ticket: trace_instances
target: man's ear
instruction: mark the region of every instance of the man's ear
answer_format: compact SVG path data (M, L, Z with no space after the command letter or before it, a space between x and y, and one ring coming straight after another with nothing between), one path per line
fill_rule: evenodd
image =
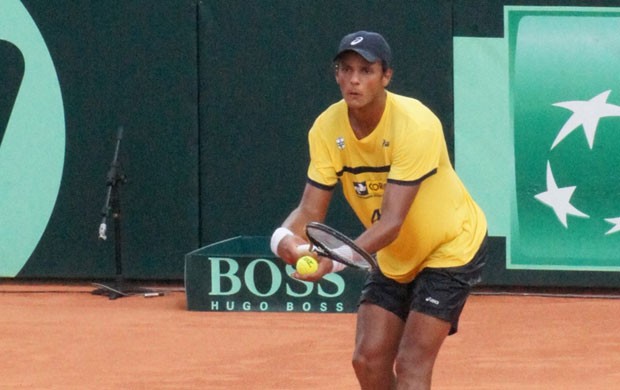
M382 83L383 81L383 86L384 88L388 86L391 81L393 73L393 69L389 68L383 72Z

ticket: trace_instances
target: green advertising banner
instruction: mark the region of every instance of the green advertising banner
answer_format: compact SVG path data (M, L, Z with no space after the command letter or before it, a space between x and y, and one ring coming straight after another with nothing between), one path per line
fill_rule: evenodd
M298 280L290 276L294 271L293 267L274 257L269 250L269 237L253 236L238 236L209 245L187 254L185 258L185 286L188 310L228 312L239 311L352 313L357 311L357 305L365 278L365 272L350 268L340 272L328 274L320 282L312 283Z
M620 8L556 7L528 7L506 6L504 10L504 38L454 37L455 95L455 145L457 169L488 215L491 236L506 237L506 270L583 271L602 273L620 270L620 257L617 250L620 239L620 182L614 179L616 166L620 163L618 131L620 127L620 34ZM559 274L527 274L515 272L521 282L534 279L548 282L560 278ZM579 275L573 274L565 280L577 280ZM486 78L484 83L479 82L482 74Z
M0 67L2 95L0 101L0 277L13 277L20 271L35 249L47 226L59 193L65 158L65 114L59 81L50 53L36 24L26 9L19 0L3 0L0 4Z
M620 243L620 181L613 179L620 162L619 148L620 112L620 99L620 9L574 8L507 8L505 18L509 52L511 104L514 133L516 196L516 212L512 218L513 225L511 266L531 268L620 270L618 247Z

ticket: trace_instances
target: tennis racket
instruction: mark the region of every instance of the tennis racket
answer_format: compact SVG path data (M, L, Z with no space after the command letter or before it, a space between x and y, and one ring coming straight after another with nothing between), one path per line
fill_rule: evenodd
M366 251L356 245L349 237L326 225L316 222L311 222L306 225L306 234L313 247L311 250L319 255L349 266L367 270L377 267L376 259Z

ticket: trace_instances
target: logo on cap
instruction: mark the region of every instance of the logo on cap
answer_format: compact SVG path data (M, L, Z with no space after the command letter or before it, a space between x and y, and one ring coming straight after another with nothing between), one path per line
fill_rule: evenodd
M356 45L360 43L364 40L364 38L360 36L357 37L350 43L352 46Z

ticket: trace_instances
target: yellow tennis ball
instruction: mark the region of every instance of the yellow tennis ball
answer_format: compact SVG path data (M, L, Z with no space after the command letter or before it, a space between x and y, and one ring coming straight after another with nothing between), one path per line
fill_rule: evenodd
M302 275L314 273L318 270L318 263L313 257L306 255L299 258L296 264L296 269L298 273Z

